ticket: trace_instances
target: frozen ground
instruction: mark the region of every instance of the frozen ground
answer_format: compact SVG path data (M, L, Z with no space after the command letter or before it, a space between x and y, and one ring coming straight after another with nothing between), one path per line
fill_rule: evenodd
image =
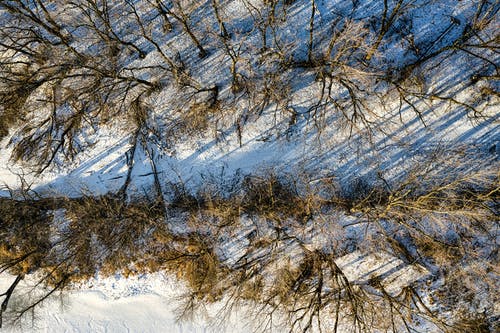
M380 172L388 179L394 179L421 157L437 149L463 151L472 159L476 153L483 155L493 147L492 156L498 156L500 149L500 127L495 96L487 105L483 117L471 119L471 111L456 104L438 100L416 101L414 105L422 111L420 119L407 104L400 105L397 99L373 111L381 117L374 120L373 133L340 129L337 117L331 115L321 121L328 123L320 136L315 130L315 124L307 110L318 99L319 88L310 75L299 71L292 74L290 104L297 112L297 122L292 133L284 135L282 129L288 120L284 114L273 112L273 105L268 106L261 116L250 121L243 129L240 147L234 127L221 128L222 135L215 140L209 127L203 134L192 137L183 136L172 144L167 137L162 137L168 147L151 145L160 181L164 184L181 182L193 191L202 186L203 177L214 176L229 177L238 171L244 174L273 169L277 174L308 171L334 174L342 180ZM116 123L100 127L97 132L83 138L91 143L91 147L77 155L73 161L65 161L58 155L53 166L41 174L32 174L31 169L10 160L13 147L8 136L0 144L0 195L9 195L8 188L15 189L21 186L21 175L30 189L43 196L66 195L79 197L82 193L101 194L116 191L124 184L127 172L127 154L131 144L130 133L127 124ZM436 37L440 31L448 31L432 46L436 48L457 36L477 7L476 1L448 5L445 0L429 4L425 1L402 1L410 10L413 22L413 38L423 43ZM474 70L475 61L453 54L448 57L431 60L425 65L434 76L426 77L425 88L430 92L452 97L459 101L465 101L475 93L466 87ZM185 45L189 43L182 33L167 44L169 48L175 45L192 70L192 76L207 85L217 83L221 88L221 99L229 95L228 60L223 50L212 50L206 59L196 60ZM279 26L278 33L286 46L296 50L298 54L305 51L298 41L308 39L308 26L300 26L310 15L310 5L297 3L289 8L287 24L299 27L293 33L285 26ZM177 98L175 89L168 88L146 101L153 106L152 126L161 132L167 130L170 125L163 122L165 117L176 117L171 102ZM131 190L144 194L153 183L151 165L142 146L133 154L136 162L132 174ZM316 1L318 26L328 26L337 11L349 12L352 5L349 1L321 1ZM228 1L224 8L228 20L241 20L239 29L248 29L249 13L244 1ZM403 41L389 40L382 53L385 60L397 64L405 59ZM381 3L367 2L358 8L352 19L362 19L367 12L381 11ZM141 64L136 58L128 66L141 66L154 65L159 59L157 52L151 51ZM259 43L257 31L251 31L242 41L251 53L253 45ZM455 18L459 26L450 25L450 18ZM262 5L260 1L250 1L257 6ZM496 54L491 61L499 60ZM11 131L15 139L16 131Z
M207 320L199 320L188 322L178 322L175 315L176 306L175 296L183 287L177 282L160 274L155 274L127 279L118 277L91 281L80 290L66 293L60 297L54 296L35 311L35 320L31 323L29 314L18 326L2 329L3 332L111 332L208 332L221 332L221 327L212 327ZM226 332L251 332L240 319L227 322ZM3 289L9 282L9 277L3 277L0 281L0 285Z
M293 83L292 104L299 112L295 133L289 135L278 135L277 127L286 123L286 119L277 119L269 107L260 118L246 125L240 145L234 129L228 129L218 141L209 133L177 142L168 148L158 147L155 160L160 181L164 184L181 183L194 192L204 185L206 179L229 179L235 174L267 173L309 174L334 178L341 183L347 183L354 177L382 175L390 182L403 175L406 170L436 151L442 151L444 156L453 155L465 161L480 157L491 163L498 163L500 152L500 127L498 105L493 103L487 109L488 117L471 120L469 111L460 108L452 109L447 103L421 104L425 126L407 105L398 113L396 102L386 110L375 110L384 116L376 121L374 135L368 140L365 132L351 134L334 126L328 126L322 135L315 134L314 125L304 111L318 94L310 78L298 77ZM183 287L175 278L154 274L128 278L121 277L96 279L59 298L54 297L35 312L37 320L30 324L28 319L18 331L61 332L220 332L221 328L202 316L196 320L180 323L176 321L176 296ZM60 161L40 175L24 165L11 160L10 136L0 142L0 196L15 194L22 187L42 196L80 196L84 194L98 195L118 191L126 179L128 154L131 144L130 135L122 125L108 124L86 139L95 143L91 148L77 155L73 162ZM425 277L428 272L387 255L353 252L337 262L351 282L362 283L375 276L386 280L390 292L396 293L401 287ZM414 32L415 41L447 29L451 17L458 19L462 27L473 12L476 1L437 1L432 10L415 10L413 19L419 30ZM456 94L458 100L470 92L459 85L469 79L470 64L459 58L439 59L440 73L428 83L429 89ZM174 41L199 80L207 77L222 84L226 93L228 88L222 63L227 60L222 52L213 52L204 60L193 59L187 38L176 37ZM144 150L138 148L129 189L130 193L149 193L153 185L152 168ZM321 1L317 2L318 22L329 21L335 6L347 11L350 1ZM246 318L243 309L224 325L227 332L250 332L252 319ZM168 102L176 96L167 89L147 102L155 106L155 117L170 113ZM300 22L310 15L308 6L296 1L290 12L292 18ZM401 46L389 41L384 56L395 61L405 53ZM227 10L228 17L245 16L241 1L230 1ZM236 239L227 245L228 261L235 260L240 249ZM306 28L284 36L290 41L307 39L307 32ZM366 1L360 14L381 8L378 4ZM0 290L4 290L11 277L1 276ZM145 58L145 65L155 62L155 52ZM459 32L458 27L443 39L454 38ZM257 38L255 32L247 37L251 45ZM216 309L208 313L217 320ZM17 133L13 129L10 134L15 137ZM326 119L334 124L337 119ZM17 330L9 327L6 332ZM164 194L169 194L165 185Z
M2 332L16 333L21 332L45 332L50 333L75 332L152 332L157 333L164 332L181 333L218 332L239 333L254 332L254 325L259 322L259 318L252 317L243 306L222 319L218 313L221 303L216 303L210 306L195 319L179 321L177 317L179 306L178 298L185 288L178 280L160 273L155 273L125 278L119 275L114 277L93 279L80 286L76 290L53 296L47 300L31 314L26 315L18 325L5 327ZM386 287L387 292L397 294L404 287L415 281L424 279L429 276L425 269L414 265L407 265L397 258L386 255L363 254L358 251L334 260L353 284L362 284L373 278L380 278ZM23 282L16 292L19 298L29 297L37 291L30 288L30 278L26 277L27 282ZM0 290L7 289L14 278L10 276L2 276L0 280ZM275 326L274 331L279 332L285 328ZM349 333L349 329L341 332Z

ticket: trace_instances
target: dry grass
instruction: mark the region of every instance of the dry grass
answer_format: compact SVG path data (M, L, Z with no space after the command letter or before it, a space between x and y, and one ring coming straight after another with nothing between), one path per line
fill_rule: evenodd
M12 107L5 108L5 105L3 109L3 112L0 113L0 140L7 136L12 125L14 125L17 121L21 120L19 118L19 114L15 111L19 107L15 107L11 108ZM0 99L4 99L4 96L0 95Z
M13 274L25 274L37 271L43 263L50 247L49 234L50 236L50 226L48 222L52 215L39 207L36 203L19 201L1 198L0 201L0 237L2 240L0 244L0 273L7 270Z
M0 255L2 269L16 275L34 272L45 272L44 282L59 290L70 283L87 279L98 272L105 276L120 272L126 275L167 270L186 283L190 287L179 316L187 319L203 305L229 296L233 303L225 305L229 312L236 304L252 301L264 319L273 313L280 313L285 325L293 330L309 330L321 324L326 315L334 321L337 328L349 322L354 331L364 332L377 328L392 331L415 324L412 317L432 322L441 329L484 330L484 322L474 317L454 323L445 323L438 313L429 313L413 286L396 296L387 294L380 281L372 280L366 285L351 285L332 260L337 256L327 248L311 250L298 235L304 233L311 220L322 215L326 208L356 216L359 224L368 226L365 233L377 230L375 238L368 235L358 245L376 251L388 251L408 262L417 262L431 270L445 272L445 288L440 288L438 303L456 311L465 304L476 304L475 280L481 279L483 289L495 284L492 274L497 274L498 260L488 250L490 233L498 219L498 179L496 174L484 170L440 178L424 168L420 173L416 170L390 189L380 189L361 181L354 182L349 191L330 190L328 198L312 189L306 191L289 177L266 176L249 176L230 182L230 195L223 196L223 189L208 185L200 192L192 194L177 185L166 216L161 203L144 201L124 202L122 197L112 195L74 199L23 201L4 199L0 201L1 236ZM264 223L250 236L243 257L233 264L228 264L219 257L222 238L234 237L240 228L239 220L243 215ZM189 229L180 234L172 232L165 221L174 217L186 221ZM63 209L66 221L57 227L52 224L52 210ZM290 240L297 245L300 253L291 260L287 253ZM380 316L380 308L391 315ZM259 232L265 226L269 232Z
M182 138L212 132L216 140L234 129L241 144L244 125L266 114L274 115L276 134L287 135L299 116L292 107L296 74L315 76L314 97L301 115L312 120L317 133L323 133L333 116L352 131L371 131L381 115L374 112L399 99L400 111L406 106L424 123L420 105L448 104L477 120L489 119L487 112L498 99L498 92L487 82L498 76L498 68L490 59L498 40L489 36L494 29L495 5L483 0L455 39L443 35L433 41L406 40L408 33L392 34L393 27L405 26L413 8L400 0L374 17L362 20L340 14L327 29L318 20L314 1L310 3L311 16L301 23L310 29L307 43L284 44L281 34L287 25L287 9L294 1L264 1L262 6L242 5L255 29L248 34L224 30L221 43L212 45L232 60L213 73L230 73L223 86L205 86L197 80L225 81L198 75L195 61L189 61L185 53L165 52L170 42L157 33L157 21L141 15L147 12L157 15L168 32L180 27L202 58L214 50L208 49L193 16L204 6L167 8L159 2L117 1L114 6L94 6L93 1L82 1L31 12L18 0L0 2L6 21L0 27L2 59L0 65L0 139L6 137L13 125L24 125L13 139L13 158L30 162L40 173L57 161L71 160L89 145L79 137L110 121L128 121L134 147L141 143L145 146L161 131L150 127L154 100L165 88L179 92L168 101L170 112L161 126L169 145ZM499 171L468 169L456 161L436 160L408 172L405 178L391 184L356 180L344 187L325 183L309 189L307 180L295 176L249 176L234 183L232 192L208 188L193 194L180 184L174 184L166 216L162 202L124 201L135 161L130 161L128 179L120 195L51 201L18 201L0 198L0 271L20 275L40 271L53 291L98 273L109 275L120 270L126 275L167 269L185 281L193 291L187 298L185 314L194 311L201 302L211 302L230 292L234 301L249 300L262 304L267 316L277 310L284 312L291 329L307 330L319 324L322 315L335 316L335 328L344 319L354 323L354 330L363 331L378 323L382 330L396 330L409 324L413 312L421 310L413 293L389 298L376 280L369 287L352 286L332 263L332 252L309 250L292 231L301 230L326 210L336 210L357 219L355 224L365 227L365 239L349 241L370 251L388 251L410 263L417 262L436 272L459 275L459 280L448 278L441 302L452 308L456 305L457 290L466 290L469 304L474 304L474 280L480 277L492 288L491 274L498 274L498 250L492 249L496 244L500 196ZM470 83L473 99L461 100L453 93L444 95L425 90L434 77L427 75L435 59L440 62L458 53L475 64ZM235 236L242 216L264 221L272 232L261 236L258 231L247 238L250 245L240 262L232 266L223 263L218 256L218 236ZM223 3L212 2L212 7L224 15L204 16L207 36L221 34L212 27L229 28L241 20L226 13ZM383 49L398 38L410 56L394 64L385 61ZM283 244L291 240L299 244L302 253L296 264L282 265ZM466 316L458 323L457 330L484 331L484 317ZM165 221L179 214L190 230L182 234L172 232ZM64 209L65 224L54 227L53 209ZM141 62L147 56L145 49L154 50L156 61ZM82 47L78 40L86 40L93 48ZM116 26L113 18L119 13L122 24ZM42 0L35 0L32 5L44 8ZM274 286L268 287L269 274L273 274ZM24 116L34 118L28 124L22 124ZM348 314L338 319L340 307ZM472 262L476 270L463 270ZM351 1L355 12L360 1ZM140 69L129 69L132 60ZM438 170L431 168L432 163L443 166ZM181 49L192 54L189 44ZM391 313L387 318L377 312ZM154 157L148 154L154 168Z
M22 123L24 114L24 105L29 96L36 88L36 84L30 84L28 80L23 85L23 86L17 89L11 89L1 86L0 99L1 102L0 107L0 140L7 136L11 127L17 124Z

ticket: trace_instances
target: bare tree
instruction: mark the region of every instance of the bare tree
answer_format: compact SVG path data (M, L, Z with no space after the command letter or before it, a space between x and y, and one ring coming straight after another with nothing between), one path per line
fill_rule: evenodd
M246 124L265 116L272 134L288 134L300 118L311 121L320 135L333 123L347 127L349 134L382 131L387 119L403 115L405 106L426 126L425 109L446 106L453 112L466 109L473 120L489 117L485 110L498 104L498 38L496 32L497 2L482 0L474 4L475 12L464 19L454 17L427 37L412 37L412 11L432 5L434 1L384 0L372 16L361 12L360 1L353 1L340 11L321 12L321 2L312 0L304 4L286 0L253 1L239 0L242 17L232 18L225 1L208 1L6 0L0 3L0 138L10 135L14 159L31 163L39 173L59 163L73 160L78 154L94 144L93 135L103 125L126 121L130 146L125 155L128 169L119 193L98 197L32 200L0 199L0 272L14 275L13 282L1 295L0 319L10 308L15 291L29 273L40 273L37 283L47 288L15 315L19 318L56 292L99 271L108 274L167 270L184 279L190 287L182 314L187 316L200 306L226 298L224 310L230 311L239 305L251 303L256 313L262 315L261 329L266 330L279 318L290 331L322 329L364 331L374 328L387 331L412 330L418 317L444 331L455 327L421 298L427 287L418 281L395 294L388 289L382 278L375 277L363 282L349 280L335 260L357 248L390 254L407 263L418 263L446 281L440 302L459 314L454 287L474 300L473 283L481 279L485 289L492 288L498 264L497 244L499 187L497 162L482 158L480 168L449 159L434 159L409 171L402 179L391 181L378 174L378 183L356 182L341 185L317 181L325 188L313 187L311 179L284 178L274 175L240 177L228 191L212 186L191 194L184 184L163 184L157 160L163 145L172 145L180 138L211 133L216 141L233 132L242 146ZM144 202L128 197L133 171L140 155L149 163L155 191ZM455 56L472 63L465 79L451 88L434 83L428 74L447 65ZM358 233L361 227L365 236L314 247L309 241L317 233ZM301 89L297 77L304 78L313 95L300 109L293 104ZM387 60L384 50L394 38L410 56ZM227 258L223 252L230 246L221 239L242 240L239 258ZM165 218L180 218L189 228L182 234L170 232ZM51 229L55 209L62 209L69 224L60 230ZM483 327L486 316L465 318L458 328ZM182 48L173 32L198 50L198 60L191 57L193 47ZM325 223L337 214L350 217L349 225L337 220L335 226ZM166 97L165 110L154 104L155 96ZM296 40L295 29L305 37L302 44ZM152 119L161 108L161 125ZM474 273L463 269L474 261ZM404 25L408 36L395 32ZM243 218L250 220L250 227L239 224ZM169 186L172 198L164 197ZM215 47L214 57L206 56Z
M155 6L162 14L162 16L166 17L170 16L180 23L184 32L188 35L199 51L198 55L201 59L207 56L207 52L200 41L196 36L194 32L192 27L191 16L192 11L196 8L196 2L173 0L175 1L156 1ZM170 22L166 20L165 22Z

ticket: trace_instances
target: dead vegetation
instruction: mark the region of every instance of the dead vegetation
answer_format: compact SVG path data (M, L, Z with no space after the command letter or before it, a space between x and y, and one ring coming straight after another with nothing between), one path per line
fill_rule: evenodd
M164 270L177 274L190 288L180 315L187 318L204 304L229 298L223 310L229 311L239 304L252 304L265 332L279 319L290 332L328 328L335 332L347 327L351 331L411 331L418 321L431 322L439 331L494 331L490 314L481 314L474 285L495 290L498 277L499 174L487 168L466 168L457 161L435 160L408 171L401 179L391 182L380 177L375 183L360 179L342 185L329 182L311 183L294 175L251 175L234 180L230 190L207 186L193 194L181 184L161 184L155 162L162 145L169 146L184 138L210 134L217 141L232 131L242 146L245 126L267 115L272 119L271 129L287 139L301 117L321 135L332 123L348 129L348 133L384 131L384 120L397 116L404 125L406 108L426 127L425 110L444 107L450 115L463 111L475 122L493 118L488 112L498 104L498 40L495 27L499 4L486 0L477 1L464 20L451 16L449 25L420 39L411 14L423 4L413 0L382 1L369 18L360 0L330 13L320 13L317 0L303 5L289 0L255 1L241 0L244 16L235 18L227 1L79 1L5 0L0 3L0 137L8 137L13 148L12 158L29 164L40 173L56 164L70 161L95 143L91 138L102 126L125 123L132 144L126 156L128 172L119 194L75 199L0 199L0 272L17 276L5 293L0 313L7 313L16 288L27 274L40 273L40 285L47 285L46 293L10 314L18 319L52 294L96 274L110 275L117 271L126 275ZM417 263L445 281L436 294L437 309L421 298L429 290L420 282L392 295L377 278L365 284L352 284L333 259L357 249L390 253L408 263ZM138 152L143 151L152 167L156 192L150 200L129 200L128 189ZM434 82L433 73L442 75L457 56L469 65L465 77L453 77L451 82ZM248 244L234 263L221 252L239 234ZM295 105L299 75L314 92L301 111ZM162 122L152 122L155 100L171 93ZM332 238L323 246L315 249L304 236L322 232ZM203 76L197 65L220 62L212 77ZM386 51L401 43L405 56L393 60ZM355 219L346 226L330 215L332 211ZM442 309L460 314L456 324L441 316ZM167 225L186 222L186 233L174 233ZM300 43L289 31L291 26L308 38ZM241 236L244 219L251 220L251 231ZM363 230L364 238L344 239L348 232L357 233ZM56 211L63 211L64 220L56 220ZM432 8L435 0L422 3ZM488 296L489 305L499 300ZM163 198L166 187L171 198ZM335 220L334 228L324 221Z
M416 170L391 188L382 190L363 183L354 184L349 192L343 192L333 183L329 198L317 195L316 189L305 192L287 177L242 177L228 183L232 191L222 191L213 186L194 194L179 190L166 211L159 200L125 202L121 196L86 197L78 199L26 200L1 199L1 270L18 277L6 292L2 312L17 319L55 292L98 273L104 276L120 272L125 275L166 270L185 282L190 290L184 297L184 306L178 310L180 318L191 318L200 307L212 302L224 300L223 314L240 305L250 306L261 319L259 329L265 331L278 323L291 331L309 331L328 327L333 331L345 329L362 332L380 329L391 331L410 330L419 322L427 322L443 332L467 328L482 330L492 325L488 318L464 317L455 323L441 316L441 311L475 311L477 282L481 281L483 289L494 285L498 270L495 242L498 226L499 178L495 171L451 172L449 178L437 177L439 170L430 170L431 163ZM350 281L336 263L336 258L352 251L346 244L339 246L334 242L344 232L352 231L363 229L365 235L354 241L356 247L371 251L389 253L409 264L418 264L444 280L441 286L431 288L420 280L396 292L382 280L374 277L364 282ZM21 279L36 272L48 289L45 294L34 300L25 308L7 311L9 299ZM338 221L336 229L329 226L332 211L355 217L355 223ZM169 223L186 223L187 229L182 233L170 231ZM243 245L239 256L232 258L224 252ZM319 245L313 245L316 236L323 233L330 235ZM484 301L494 304L498 301L491 293ZM63 220L54 220L57 211L63 212ZM432 302L421 299L430 291Z
M465 22L451 16L449 26L427 38L414 39L417 33L411 13L436 4L408 0L386 1L373 8L373 17L367 19L361 2L355 0L348 6L328 14L319 12L319 4L312 0L304 9L307 15L297 16L291 15L301 4L291 1L241 1L242 18L229 13L230 2L150 1L139 3L128 1L39 1L10 0L1 2L2 15L0 57L1 116L0 137L6 137L12 127L13 159L27 162L40 172L53 165L70 160L93 144L91 136L106 124L115 124L134 118L134 104L139 98L144 105L167 91L175 91L174 98L168 101L168 113L159 127L168 133L168 145L187 136L212 134L218 141L229 131L235 131L241 141L247 124L267 114L273 114L275 132L288 135L300 116L309 120L317 134L324 133L333 120L351 133L373 133L384 129L377 124L393 115L386 107L399 100L398 112L403 123L411 120L402 114L407 107L426 126L424 108L449 108L453 113L464 109L472 120L479 121L491 117L487 110L499 103L495 82L498 77L497 53L498 43L494 30L497 7L489 0L478 1ZM469 64L466 77L458 79L462 84L451 90L432 80L434 75L425 75L431 72L441 75L457 56ZM294 106L299 88L293 78L298 75L309 82L316 94L299 113ZM213 56L224 60L210 78L200 75L196 67ZM398 40L404 49L405 56L394 60L382 50L394 47ZM307 35L307 43L299 43L290 36L289 25L297 26L298 32ZM189 46L181 51L170 41L177 35ZM246 24L241 27L235 26L239 19ZM136 130L132 125L129 133L132 138ZM193 59L193 50L200 56ZM149 119L153 110L144 115Z

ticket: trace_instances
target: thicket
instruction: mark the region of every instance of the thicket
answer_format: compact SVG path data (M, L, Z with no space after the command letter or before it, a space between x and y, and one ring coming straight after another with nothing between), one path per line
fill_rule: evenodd
M390 188L375 186L360 180L346 187L326 180L310 188L290 177L249 176L235 179L230 187L237 190L225 196L214 186L195 193L179 190L167 204L159 200L139 200L128 202L115 195L96 197L16 200L0 198L1 272L7 272L17 277L4 295L2 314L7 313L9 320L18 320L51 295L98 273L105 276L120 272L125 275L162 271L171 272L187 283L189 292L183 296L184 304L179 310L180 318L190 318L200 307L215 301L224 302L222 313L227 315L235 306L246 305L261 318L259 329L265 331L278 323L289 331L307 331L316 328L334 331L340 328L363 332L381 329L393 331L412 330L424 321L443 331L477 330L482 332L496 329L492 307L482 312L476 308L477 297L482 297L482 304L496 304L498 297L494 292L478 296L476 282L494 287L498 277L498 258L496 242L499 219L500 187L498 172L481 169L452 173L445 179L440 171L429 166L415 171ZM372 278L362 283L348 280L334 260L354 249L389 253L410 265L418 265L432 273L430 277L392 291L383 279ZM31 298L25 307L7 307L19 281L35 272L39 285L45 285L45 294ZM446 280L435 290L425 283L439 279ZM319 246L313 242L320 233L328 236ZM437 307L421 299L430 292ZM182 231L173 231L170 224L185 225ZM346 240L346 234L357 232L364 235ZM446 318L444 310L459 314L454 318ZM225 254L234 247L240 251L238 255Z
M449 25L429 36L419 36L413 12L440 5L440 1L395 0L363 4L359 0L340 5L331 12L319 12L324 3L314 0L307 3L281 0L263 1L132 1L6 0L1 2L0 49L0 137L6 137L13 124L17 129L11 143L14 147L13 159L27 161L40 172L58 161L62 163L93 144L90 138L103 124L129 122L128 130L134 144L143 136L149 144L160 142L159 146L172 145L180 138L202 132L211 133L218 140L228 132L236 132L240 140L247 124L267 113L274 113L278 132L290 133L300 119L307 119L320 134L334 118L352 131L361 132L384 131L379 122L389 116L387 106L398 100L400 114L409 107L425 126L424 110L437 105L448 105L453 112L465 110L472 120L488 118L487 107L498 103L498 43L495 26L498 8L494 1L482 0L466 10L466 18L450 17ZM468 65L457 87L432 83L433 77L446 73L446 66L454 68L453 61L458 57ZM294 102L298 87L295 76L314 87L314 97L303 107L297 108ZM202 64L209 60L220 65L205 75ZM153 101L167 93L173 96L163 105L152 105ZM401 51L403 56L395 57L389 52L391 48ZM240 8L234 15L233 7Z

